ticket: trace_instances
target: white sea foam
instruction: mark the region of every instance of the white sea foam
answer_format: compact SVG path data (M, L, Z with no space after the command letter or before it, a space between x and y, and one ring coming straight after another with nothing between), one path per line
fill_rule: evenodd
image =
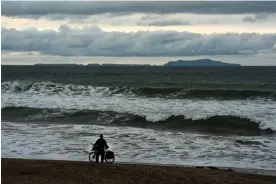
M112 91L111 89L107 87L98 87L86 85L64 84L60 83L46 82L34 82L20 81L16 80L18 81L5 81L1 83L2 92L9 93L22 93L30 95L33 94L38 94L51 95L55 94L64 95L71 95L96 96L111 95L109 94L115 93L120 89L115 87ZM132 92L127 94L132 94L133 96ZM119 96L121 95L119 94L115 94Z
M169 164L188 165L210 165L232 167L271 169L276 170L276 152L275 137L262 137L212 136L174 132L160 131L145 129L122 127L109 127L90 125L67 125L35 124L21 124L2 122L1 145L2 157L30 158L35 159L50 159L79 160L88 161L88 154L91 147L98 137L100 133L103 133L109 145L116 155L116 162L139 162ZM255 141L261 143L256 145L243 145L236 142L237 139L245 141Z

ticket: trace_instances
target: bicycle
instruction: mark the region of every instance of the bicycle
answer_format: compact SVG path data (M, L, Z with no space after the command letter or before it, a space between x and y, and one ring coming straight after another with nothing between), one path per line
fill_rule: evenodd
M113 152L109 150L105 150L104 155L104 159L106 163L110 163L110 164L114 162L115 161L115 157L114 152ZM97 146L93 146L93 147L90 153L89 154L89 158L90 162L95 162L96 160L97 150Z

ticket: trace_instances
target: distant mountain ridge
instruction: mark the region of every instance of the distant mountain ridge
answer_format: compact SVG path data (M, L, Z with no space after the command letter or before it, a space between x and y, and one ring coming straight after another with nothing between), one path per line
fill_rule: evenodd
M173 66L177 67L190 66L242 66L239 64L225 63L220 61L216 61L208 59L201 59L197 60L184 60L170 61L162 66Z

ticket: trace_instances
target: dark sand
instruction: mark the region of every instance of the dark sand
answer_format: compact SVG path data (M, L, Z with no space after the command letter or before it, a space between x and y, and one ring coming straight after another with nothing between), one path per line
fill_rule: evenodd
M224 183L231 184L276 184L276 176L268 176L252 174L240 173L231 171L216 169L208 169L187 167L167 166L136 164L120 164L116 163L112 164L99 164L86 162L68 161L40 160L11 159L3 158L1 160L2 167L1 180L2 184L26 184L24 183L39 184L49 183L56 184L95 183L99 184L103 183L110 184L115 184L136 183L134 184L145 183L155 184L164 183L209 184L220 184Z

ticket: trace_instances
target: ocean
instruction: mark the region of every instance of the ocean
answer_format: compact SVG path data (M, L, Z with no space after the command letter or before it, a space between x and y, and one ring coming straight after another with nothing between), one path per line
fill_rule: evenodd
M265 169L276 170L276 67L187 67L183 68L165 67L102 67L68 66L64 67L52 66L2 66L1 95L1 131L2 157L7 157L41 159L88 160L88 154L93 144L102 132L116 158L115 162L133 162L188 165L200 165Z

